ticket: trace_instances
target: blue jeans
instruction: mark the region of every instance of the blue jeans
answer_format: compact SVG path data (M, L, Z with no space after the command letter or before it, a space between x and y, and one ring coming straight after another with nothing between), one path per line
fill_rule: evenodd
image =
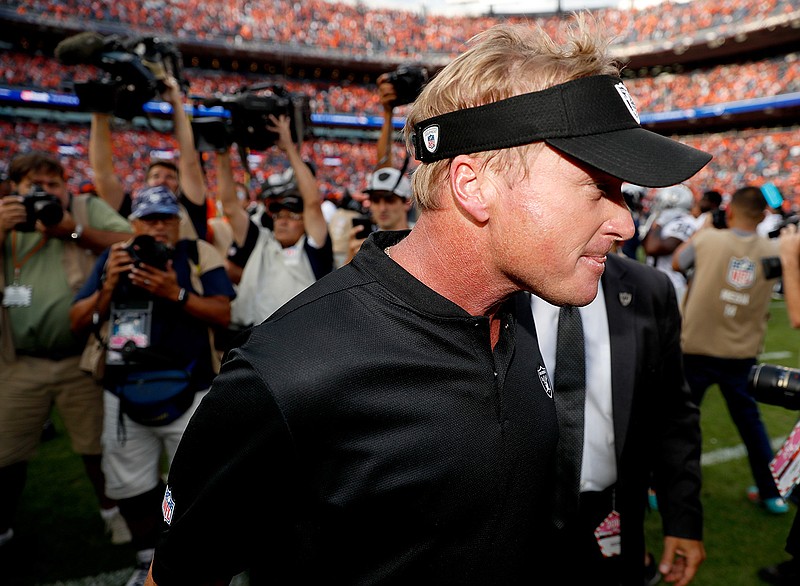
M756 362L756 358L740 359L729 359L697 355L684 355L684 366L686 379L690 387L695 404L700 404L707 389L714 383L718 385L725 400L732 419L738 430L747 451L750 468L762 499L779 497L779 494L769 468L773 453L767 433L760 416L758 405L747 388L747 381L750 369Z

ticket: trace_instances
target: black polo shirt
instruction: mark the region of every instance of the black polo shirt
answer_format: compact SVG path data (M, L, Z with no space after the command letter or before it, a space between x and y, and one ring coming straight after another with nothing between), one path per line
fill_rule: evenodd
M311 286L253 331L245 343L233 352L186 430L168 478L173 514L156 551L153 572L159 586L193 583L228 577L249 567L253 584L429 584L551 584L551 535L550 508L557 428L555 409L543 372L527 298L520 294L503 305L501 338L492 351L487 317L474 317L422 284L384 254L383 249L405 236L403 232L373 233L352 262Z

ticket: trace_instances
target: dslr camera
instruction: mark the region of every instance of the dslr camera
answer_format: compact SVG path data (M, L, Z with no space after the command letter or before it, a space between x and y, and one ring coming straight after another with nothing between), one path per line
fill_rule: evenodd
M172 248L158 241L150 235L143 234L135 237L129 245L124 249L131 257L136 266L143 264L162 270L166 270L168 261L172 259L173 253Z
M40 186L34 185L27 195L22 196L21 201L26 211L26 220L16 225L14 229L21 232L30 232L34 231L37 220L42 222L46 226L53 226L59 224L63 218L63 208L60 200L56 197L45 192Z
M429 79L428 71L425 67L413 65L401 65L394 71L387 74L388 81L394 88L397 97L393 103L395 107L411 103L416 99Z
M59 43L55 50L55 56L63 65L94 65L104 70L106 74L99 79L73 84L82 109L88 111L112 113L116 116L128 120L143 114L143 105L165 90L164 80L171 76L185 89L189 86L182 74L182 57L175 45L159 37L149 36L127 39L112 35L106 37L94 32L83 32L65 39Z
M230 118L212 117L197 118L192 123L198 151L202 152L226 149L236 142L240 147L262 152L273 146L279 137L276 133L268 131L264 126L271 125L269 116L285 115L289 117L293 142L298 142L306 136L310 123L310 101L305 95L288 92L283 86L270 84L258 84L251 86L246 86L231 95L219 95L203 100L202 105L207 108L222 107L230 112Z
M757 401L786 408L790 410L800 410L800 370L783 366L770 364L760 364L752 366L748 376L748 386L753 396Z

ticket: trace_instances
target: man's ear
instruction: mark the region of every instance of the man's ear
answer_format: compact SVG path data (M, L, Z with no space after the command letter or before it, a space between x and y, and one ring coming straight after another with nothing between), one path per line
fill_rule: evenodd
M483 179L482 162L472 157L465 155L458 155L453 160L450 166L450 179L451 189L455 200L460 208L464 210L475 221L482 224L488 220L489 216L486 195L482 189L484 185Z

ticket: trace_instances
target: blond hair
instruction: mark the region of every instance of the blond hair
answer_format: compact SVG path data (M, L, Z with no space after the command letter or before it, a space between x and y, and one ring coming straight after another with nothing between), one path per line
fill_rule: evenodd
M498 101L520 94L538 91L578 78L596 75L619 75L620 67L607 51L611 40L598 32L594 22L588 14L577 14L565 28L565 41L560 45L538 25L497 25L477 35L469 42L470 48L447 65L424 89L410 109L404 130L407 149L413 154L413 130L415 124L437 115ZM418 209L438 209L439 195L445 188L450 159L419 165L412 178L413 196ZM492 164L499 171L521 170L527 172L526 160L531 148L539 148L535 144L474 154L483 160L484 167Z

